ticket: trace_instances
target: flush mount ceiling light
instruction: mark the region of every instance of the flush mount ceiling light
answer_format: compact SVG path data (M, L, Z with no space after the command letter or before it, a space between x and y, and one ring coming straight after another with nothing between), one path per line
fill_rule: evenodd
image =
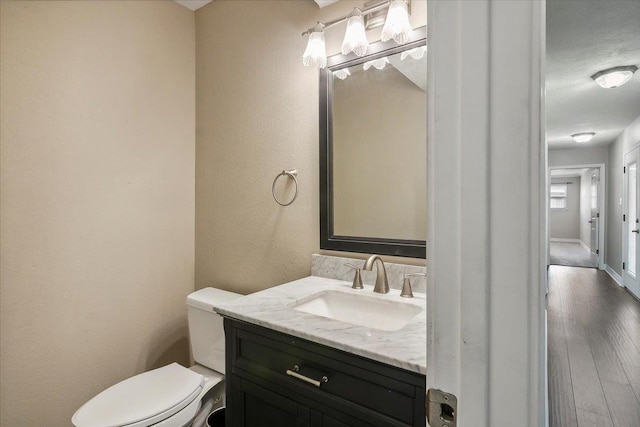
M412 31L409 20L410 0L370 0L361 8L355 8L351 14L324 23L318 22L316 26L305 31L301 35L310 37L303 58L303 66L316 66L323 69L326 65L326 51L323 30L348 20L346 33L342 45L342 53L346 55L352 52L358 56L365 56L369 45L366 34L365 23L387 10L388 11L381 37L382 41L394 40L399 44L403 44L409 41Z
M342 54L346 55L352 52L360 57L366 54L369 43L366 34L364 20L361 10L355 7L354 10L348 19L346 33L342 45Z
M326 64L326 53L325 38L323 30L324 29L324 25L318 22L316 26L309 32L309 38L307 46L303 55L303 66L315 66L319 68L325 68Z
M615 88L621 86L626 83L631 79L633 74L638 68L634 65L628 66L620 66L601 71L591 76L592 79L600 86L604 88Z
M580 133L572 134L571 137L578 143L582 143L590 141L594 136L596 134L593 132L582 132L584 133Z

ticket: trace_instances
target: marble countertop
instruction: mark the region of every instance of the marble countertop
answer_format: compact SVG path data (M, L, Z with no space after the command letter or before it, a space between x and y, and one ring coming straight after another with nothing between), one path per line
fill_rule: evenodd
M268 328L404 369L426 375L426 298L424 294L414 293L414 298L408 299L399 296L399 291L392 289L389 294L374 294L371 286L366 285L364 290L351 290L351 282L313 276L304 278L271 288L225 303L214 305L214 309L222 315ZM398 331L381 331L299 311L290 307L311 295L324 290L337 290L356 293L386 300L391 300L418 305L424 309Z

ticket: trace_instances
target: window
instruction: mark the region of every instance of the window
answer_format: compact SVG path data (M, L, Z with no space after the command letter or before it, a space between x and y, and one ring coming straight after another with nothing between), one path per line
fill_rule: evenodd
M550 208L553 210L567 210L567 186L566 182L561 184L550 184Z

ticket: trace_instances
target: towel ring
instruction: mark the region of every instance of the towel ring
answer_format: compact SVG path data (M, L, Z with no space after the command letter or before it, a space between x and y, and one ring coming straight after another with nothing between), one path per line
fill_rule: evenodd
M276 176L273 182L272 187L272 194L274 199L279 205L284 206L288 206L292 204L295 200L298 194L297 170L293 169L293 170L286 171L284 170ZM287 176L293 180L295 184L295 193L292 199L288 203L284 203L280 201L277 197L275 193L275 187L276 183L281 176Z

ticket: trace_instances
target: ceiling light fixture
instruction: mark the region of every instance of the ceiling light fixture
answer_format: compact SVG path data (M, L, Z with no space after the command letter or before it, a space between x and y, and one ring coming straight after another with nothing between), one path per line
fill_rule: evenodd
M365 3L362 8L356 8L349 14L323 23L319 22L313 27L302 33L303 36L309 36L308 44L303 56L303 66L316 66L323 69L326 65L326 50L323 30L343 22L347 20L347 30L342 45L342 53L346 55L352 52L358 56L365 56L369 45L366 34L365 21L388 9L386 20L381 37L382 41L394 40L399 44L403 44L409 41L412 31L409 19L410 0L382 0L376 1L372 0Z
M621 86L626 83L632 78L633 74L638 68L634 65L627 66L620 66L600 71L590 77L600 86L604 88L615 88Z
M582 143L590 141L594 136L596 132L584 132L580 133L572 134L571 137L578 143Z
M355 7L354 10L348 19L346 33L342 45L342 54L346 55L352 52L360 57L366 54L369 44L366 34L364 20L361 10Z

